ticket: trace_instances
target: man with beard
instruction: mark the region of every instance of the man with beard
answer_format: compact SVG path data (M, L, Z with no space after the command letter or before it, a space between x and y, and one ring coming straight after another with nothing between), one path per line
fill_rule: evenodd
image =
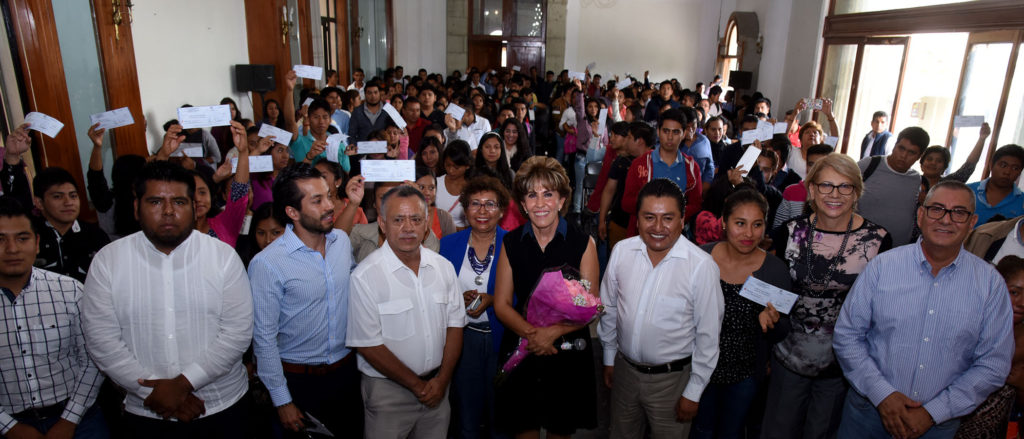
M253 344L259 377L267 387L286 436L305 437L304 428L309 427L309 415L324 423L336 435L361 436L362 409L358 386L359 381L354 352L345 346L349 296L349 273L354 266L349 236L333 228L335 211L328 185L317 169L309 165L297 164L284 169L277 178L273 188L275 217L287 226L285 232L254 258L248 267L252 284L255 321ZM350 202L346 208L356 210L363 195L362 180L356 177L346 188Z
M369 134L385 128L389 118L383 111L383 103L381 97L381 90L378 83L374 82L370 82L364 87L365 99L364 104L354 109L350 120L349 133L349 144L354 144L360 141L366 141Z
M82 322L88 353L100 369L126 391L124 425L130 438L167 438L196 437L245 438L249 402L243 398L249 385L241 359L252 337L252 297L246 272L233 247L194 229L195 179L182 166L157 160L143 167L135 184L135 211L142 230L111 243L97 254L90 268L81 305Z

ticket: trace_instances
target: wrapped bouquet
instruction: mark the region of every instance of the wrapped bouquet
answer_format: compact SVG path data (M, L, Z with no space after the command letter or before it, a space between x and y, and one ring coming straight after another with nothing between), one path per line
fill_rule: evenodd
M582 279L571 267L565 266L543 272L535 288L527 300L524 318L534 327L545 327L557 324L584 325L592 321L604 310L600 299L589 292L590 286L588 281ZM500 380L519 365L529 353L527 349L528 340L521 337L517 347L501 368L498 378ZM563 350L568 349L563 345Z

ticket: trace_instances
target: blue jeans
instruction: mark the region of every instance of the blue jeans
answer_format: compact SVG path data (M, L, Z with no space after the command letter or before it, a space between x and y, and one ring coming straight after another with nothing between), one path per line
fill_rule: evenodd
M481 425L486 425L489 434L484 437L499 438L505 437L494 428L494 381L498 366L498 357L491 333L485 333L468 328L464 329L462 352L453 376L451 389L453 413L456 419L456 427L458 434L452 437L471 439L481 437Z
M892 437L884 428L879 414L876 408L868 399L851 389L847 394L843 409L842 418L837 435L837 439L872 438L888 438ZM919 438L926 439L940 439L953 438L961 422L957 417L941 424L935 425Z
M561 135L556 134L556 144L555 157L559 163L563 163L565 158L565 151L564 149L565 137Z
M108 427L105 421L98 405L94 405L87 410L77 425L73 437L76 439L107 439L110 437ZM18 420L18 422L23 422L31 426L44 435L53 427L60 418L58 416L36 420Z
M582 206L586 204L586 200L583 200L583 182L585 178L587 164L593 162L601 162L605 156L606 148L595 149L591 148L584 153L579 151L576 156L575 167L576 182L573 194L573 200L572 211L578 213L582 211Z
M693 422L690 439L708 439L715 438L724 439L741 437L744 426L743 422L750 407L757 390L757 382L754 377L749 377L743 381L732 384L709 384L705 389L700 399L698 412Z

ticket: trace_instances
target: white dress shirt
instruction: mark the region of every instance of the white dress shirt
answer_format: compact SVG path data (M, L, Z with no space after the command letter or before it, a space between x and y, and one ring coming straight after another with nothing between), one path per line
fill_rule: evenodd
M720 284L720 271L711 256L681 236L658 266L652 266L646 246L639 237L632 237L618 243L613 249L601 287L601 298L606 310L599 322L598 333L604 349L603 362L607 367L613 365L616 353L620 352L631 361L642 364L659 365L692 356L692 369L689 381L682 395L692 401L698 401L716 366L719 354L719 336L724 309L724 300Z
M418 276L398 259L388 243L384 244L363 260L351 275L350 296L347 335L347 344L351 347L370 347L384 345L407 367L419 376L432 371L441 365L447 328L462 328L467 324L461 287L452 264L442 256L421 246ZM370 377L386 378L359 354L357 368Z
M240 358L252 341L253 307L249 281L239 257L228 244L197 231L193 232L169 254L159 251L141 231L107 245L95 257L90 268L81 305L83 326L89 353L99 368L128 392L124 405L129 413L152 418L160 417L142 404L153 389L138 385L137 379L171 379L183 373L195 389L195 395L205 402L206 416L222 411L238 401L248 389L248 379Z
M1005 256L1012 255L1020 257L1024 257L1024 240L1021 239L1019 232L1021 225L1024 219L1019 221L1005 238L1003 243L991 262L994 264L998 264Z

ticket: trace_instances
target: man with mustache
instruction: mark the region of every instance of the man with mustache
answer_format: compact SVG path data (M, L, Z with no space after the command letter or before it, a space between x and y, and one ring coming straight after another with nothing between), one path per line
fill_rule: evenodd
M125 417L122 425L130 438L166 438L197 437L244 438L248 407L248 380L241 360L252 336L252 296L242 263L232 247L195 229L195 179L183 167L160 159L143 167L135 183L135 211L142 230L105 246L92 261L81 301L81 316L87 351L99 369L128 392L124 402ZM173 132L165 136L165 144L183 140Z
M273 185L274 216L287 226L285 232L254 258L249 267L249 275L252 283L255 321L253 343L259 376L268 389L286 437L306 437L304 430L311 426L308 414L320 421L336 435L362 436L362 408L358 387L359 381L354 352L345 346L349 297L349 274L354 266L351 243L347 234L334 228L335 207L326 181L317 169L307 164L294 164L282 170ZM362 178L356 177L345 187L350 202L345 209L355 211L363 196Z
M351 276L352 293L349 311L347 344L358 351L358 367L363 376L361 386L365 408L366 438L443 438L448 430L450 411L447 392L462 347L462 333L466 318L460 285L452 263L435 252L421 247L422 239L429 226L426 198L417 188L403 184L384 193L379 221L387 242L363 260Z

